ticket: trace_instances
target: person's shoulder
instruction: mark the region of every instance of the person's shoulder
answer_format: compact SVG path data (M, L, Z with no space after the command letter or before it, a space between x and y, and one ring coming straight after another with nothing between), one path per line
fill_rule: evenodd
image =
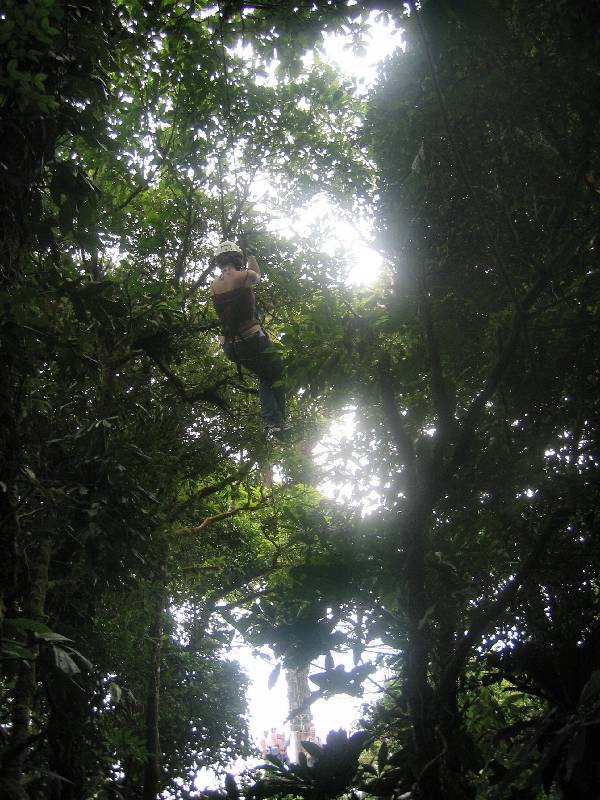
M229 289L245 288L249 288L258 283L259 277L255 272L245 269L244 270L238 271L229 276L229 281L225 281Z
M222 275L213 279L211 286L211 290L212 294L224 294L237 288L238 284L232 276Z

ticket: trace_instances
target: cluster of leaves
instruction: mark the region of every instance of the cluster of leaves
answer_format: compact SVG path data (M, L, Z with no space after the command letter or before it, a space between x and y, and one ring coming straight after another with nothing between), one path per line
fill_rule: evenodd
M261 222L246 199L256 169L285 179L291 199L326 187L336 191L360 184L365 160L353 154L352 97L322 62L274 88L254 80L274 48L274 20L256 12L248 22L254 50L252 66L233 52L244 5L216 14L209 4L134 2L84 5L48 0L42 3L9 3L1 18L2 148L2 366L0 439L6 458L0 496L3 553L0 617L3 626L2 731L2 792L12 798L43 793L66 799L87 795L154 796L165 787L182 796L203 764L224 765L234 754L248 754L243 677L222 655L231 635L224 618L265 591L274 592L290 567L304 558L319 536L303 539L292 510L309 502L302 492L282 490L276 498L259 486L264 453L254 395L220 356L207 290L214 239ZM271 278L261 299L269 312L287 306L300 264L300 246L289 245L274 259L275 238L262 232L255 239ZM278 47L286 41L291 59L304 45L294 35L310 19L315 38L321 29L308 8L298 15L286 11ZM322 262L314 252L308 258L315 280L323 282ZM287 276L276 274L286 254L293 263ZM287 474L308 469L291 457ZM287 310L274 326L289 324L293 317ZM314 113L297 109L302 96ZM340 111L338 124L323 111Z
M359 757L369 744L370 734L364 731L360 731L348 736L344 730L329 732L325 744L321 745L308 741L303 741L302 745L308 754L300 752L297 764L287 764L273 756L268 758L269 763L262 767L263 776L246 788L242 795L252 800L259 800L263 798L283 796L294 796L310 800L322 800L343 795L352 787L359 764Z
M586 655L596 640L598 606L593 577L599 549L595 534L597 458L594 391L598 367L591 343L597 328L597 260L594 235L597 200L584 175L597 158L598 115L569 64L573 47L591 54L586 14L568 3L560 11L569 33L558 40L552 4L540 2L526 11L521 4L463 3L452 10L434 2L411 14L409 47L388 64L370 109L371 128L382 188L381 238L396 254L397 263L371 365L379 364L381 406L359 406L365 444L379 453L373 464L390 490L381 494L398 554L394 562L405 581L385 597L387 642L407 649L395 713L383 706L378 724L403 747L414 747L401 736L407 716L417 737L415 757L399 786L431 798L445 791L460 798L521 791L534 798L542 785L570 796L592 796L597 789L595 770L586 764L586 738L571 737L583 686L593 685L593 664ZM509 695L498 693L497 716L490 721L489 739L467 745L472 717L460 722L463 708L475 708L489 681L509 681L515 696L543 698L542 706L523 705L521 718L501 713ZM522 657L529 651L569 654L552 675L563 687L576 662L581 670L570 696L539 689L533 663ZM488 652L503 652L506 668L491 674L479 669ZM471 667L479 678L460 687L456 682ZM394 441L384 449L381 415Z

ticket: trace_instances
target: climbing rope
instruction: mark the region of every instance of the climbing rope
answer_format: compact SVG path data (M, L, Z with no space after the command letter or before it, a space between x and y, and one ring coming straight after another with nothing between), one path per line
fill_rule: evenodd
M225 16L219 0L217 5L218 11L218 22L222 67L223 96L225 107L225 125L228 142L226 143L225 156L230 148L233 171L234 185L234 192L236 200L236 208L240 210L240 200L238 184L238 167L235 149L235 131L232 118L231 96L228 64L224 33L224 22ZM218 157L218 164L222 238L226 239L230 237L232 232L230 229L234 220L235 214L228 224L225 205L224 178L221 157Z

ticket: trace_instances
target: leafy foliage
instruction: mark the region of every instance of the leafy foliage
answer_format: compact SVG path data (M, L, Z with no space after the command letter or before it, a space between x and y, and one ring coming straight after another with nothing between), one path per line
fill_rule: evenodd
M333 798L356 789L381 798L538 797L543 790L565 798L597 797L598 699L598 266L597 262L598 138L597 9L573 1L422 3L310 3L104 2L92 4L8 1L0 19L0 305L0 444L3 455L0 498L2 668L0 710L3 797L190 797L197 769L249 754L242 674L226 657L235 629L256 647L270 646L281 669L325 658L313 675L313 699L341 692L357 696L379 662L393 675L360 734L332 733L322 748L306 743L313 765L272 762L242 791L253 797ZM265 275L256 296L285 357L291 409L300 442L273 455L262 440L254 388L221 356L209 288L216 239L237 236L256 247ZM368 207L388 264L371 288L349 287L343 258L323 255L319 243L275 235L269 216L290 216L316 195L326 195L348 217ZM342 29L359 40L371 7L401 16L408 46L387 61L369 98L357 97L318 50L323 33ZM352 409L357 431L332 445L322 469L314 463L311 450L333 419ZM353 484L348 508L336 507L313 487L325 476L339 487ZM333 653L351 649L354 668L335 667ZM240 792L230 775L224 791L231 800Z
M356 773L360 754L368 743L369 734L363 731L356 732L350 736L343 730L329 732L325 745L320 746L312 742L301 742L314 763L309 766L305 753L300 754L298 764L285 764L275 757L269 757L270 763L263 768L265 775L248 788L244 796L258 800L262 798L291 795L312 800L339 796L351 787Z

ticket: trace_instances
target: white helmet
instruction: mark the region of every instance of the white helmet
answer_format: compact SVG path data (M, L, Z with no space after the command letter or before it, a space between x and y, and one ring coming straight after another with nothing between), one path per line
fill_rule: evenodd
M235 253L243 255L242 249L235 243L231 241L222 241L216 248L214 253L214 257L217 258L222 255L228 253Z

